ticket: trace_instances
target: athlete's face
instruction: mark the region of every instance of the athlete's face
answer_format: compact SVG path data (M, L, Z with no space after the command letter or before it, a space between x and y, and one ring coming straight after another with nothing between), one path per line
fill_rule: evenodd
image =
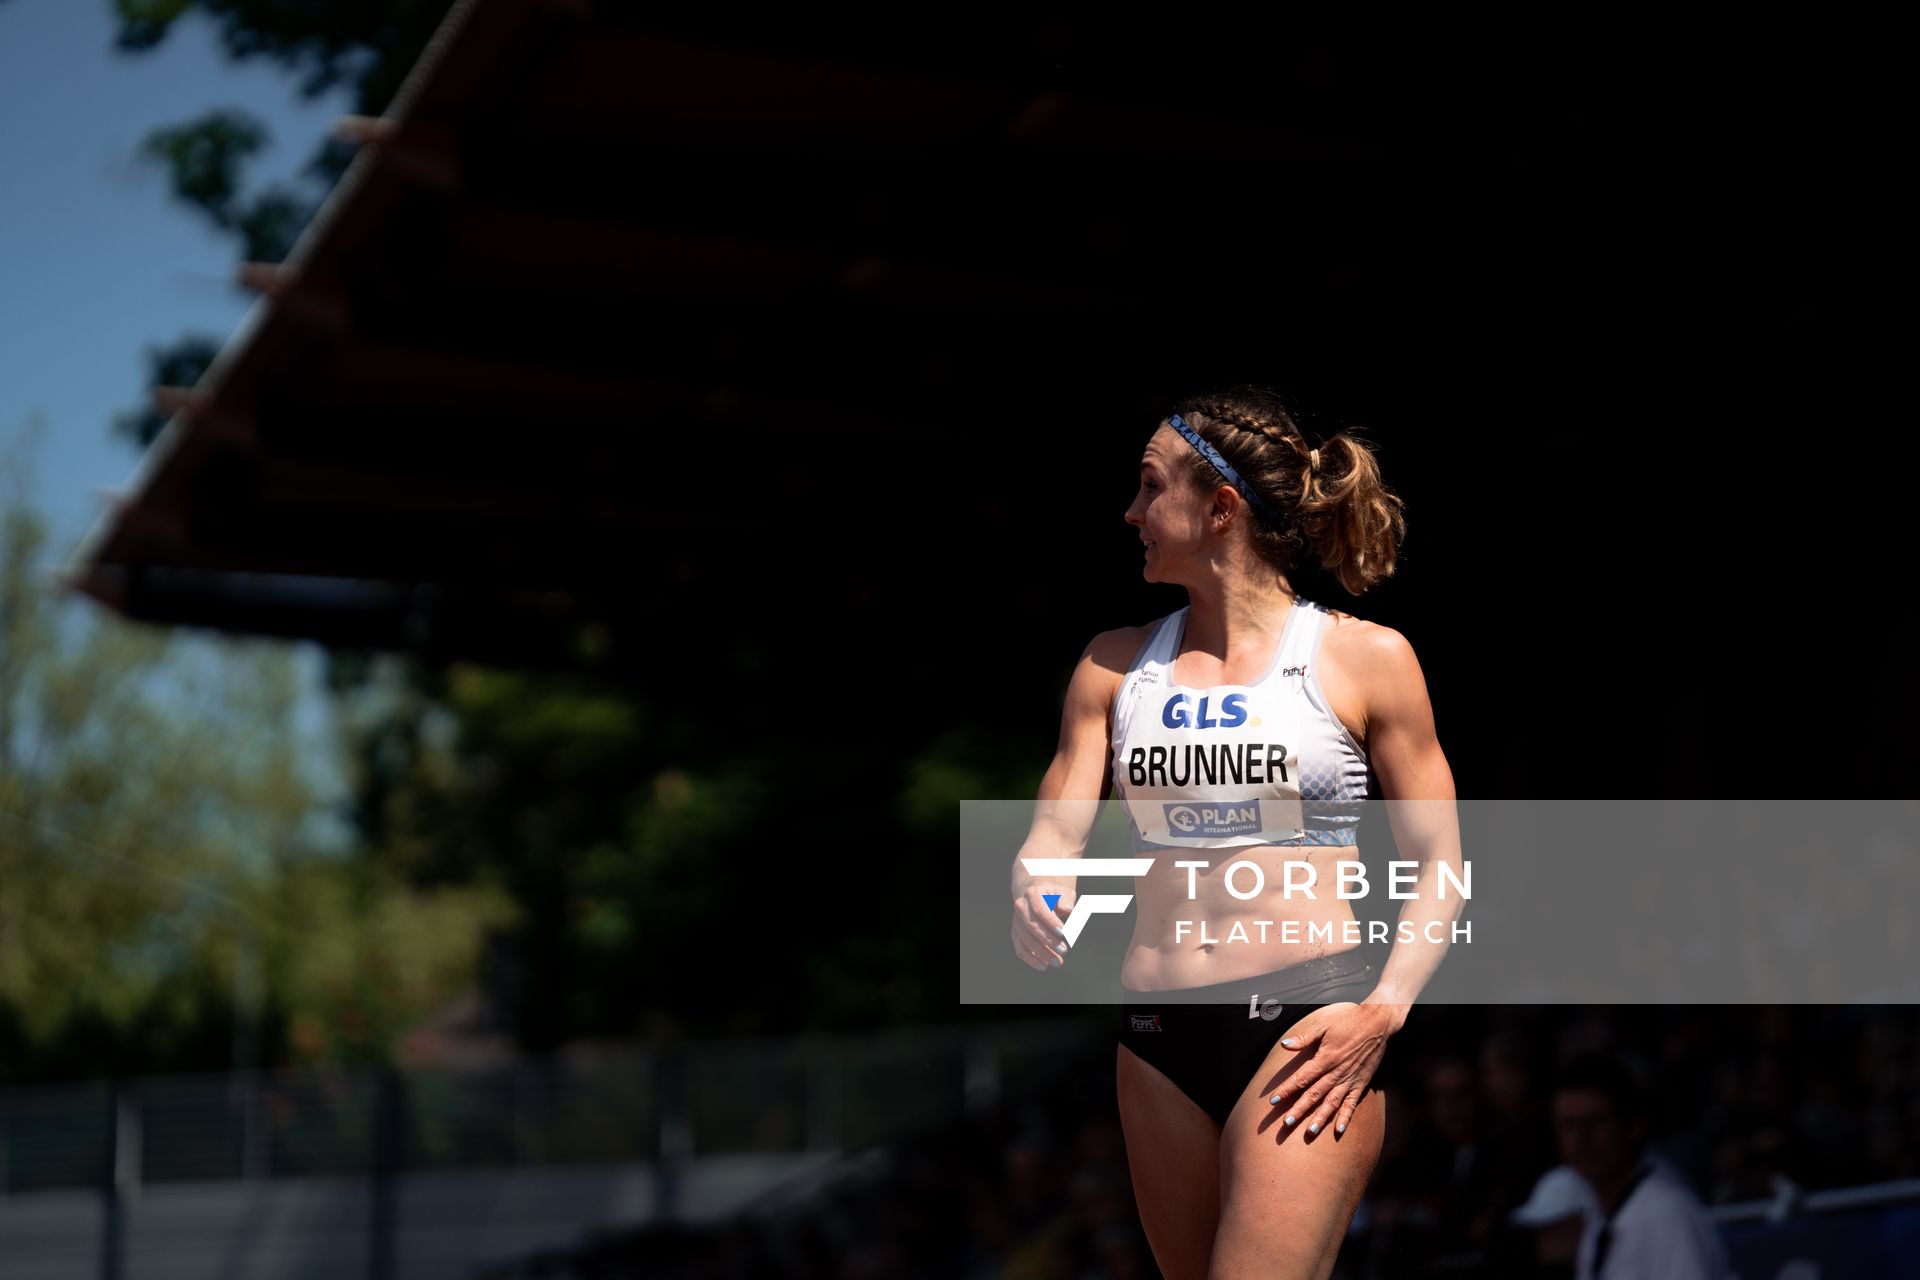
M1140 461L1140 486L1124 518L1139 530L1143 544L1144 576L1148 581L1181 582L1195 561L1208 527L1210 497L1193 486L1183 470L1182 452L1192 447L1170 427L1162 426L1150 439Z

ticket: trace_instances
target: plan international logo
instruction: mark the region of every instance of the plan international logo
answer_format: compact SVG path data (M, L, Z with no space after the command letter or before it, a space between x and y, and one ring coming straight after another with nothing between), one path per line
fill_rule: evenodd
M1228 836L1261 832L1260 803L1257 798L1212 804L1168 803L1163 805L1167 826L1170 831L1186 836Z

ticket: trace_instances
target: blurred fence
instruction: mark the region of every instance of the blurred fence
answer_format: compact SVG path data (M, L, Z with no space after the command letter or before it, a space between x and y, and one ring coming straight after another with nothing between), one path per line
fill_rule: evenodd
M326 1233L341 1275L464 1274L490 1256L608 1224L719 1217L829 1164L835 1154L952 1124L973 1106L1041 1075L1087 1028L1069 1017L831 1037L759 1038L673 1045L594 1044L471 1070L310 1069L108 1081L0 1090L0 1250L11 1278L39 1256L44 1275L152 1275L152 1240L258 1232L264 1215L282 1238L252 1247L245 1275L336 1274L310 1265L318 1245L281 1229L299 1219ZM515 1201L540 1201L538 1241L505 1228ZM279 1249L308 1261L297 1270L275 1269ZM431 1270L395 1261L416 1255L435 1259Z
M1781 1179L1773 1199L1712 1206L1712 1211L1739 1277L1755 1280L1815 1280L1819 1277L1875 1277L1881 1280L1912 1280L1920 1275L1920 1177L1862 1186L1809 1191Z

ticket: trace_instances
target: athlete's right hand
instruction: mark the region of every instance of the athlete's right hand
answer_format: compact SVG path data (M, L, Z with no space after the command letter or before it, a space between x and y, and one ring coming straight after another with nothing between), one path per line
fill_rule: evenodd
M1040 970L1062 966L1067 949L1062 924L1071 912L1076 895L1071 887L1049 880L1036 880L1027 885L1021 896L1015 900L1011 936L1015 954L1031 967ZM1059 894L1056 905L1050 909L1045 900L1046 895Z

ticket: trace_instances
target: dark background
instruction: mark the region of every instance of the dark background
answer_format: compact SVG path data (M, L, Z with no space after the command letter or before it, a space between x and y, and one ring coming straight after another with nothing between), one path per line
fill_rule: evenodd
M533 1054L585 1038L873 1031L1011 1014L957 1003L955 939L904 905L951 897L961 799L1030 797L1052 751L1068 672L1094 633L1176 610L1184 593L1142 583L1137 535L1122 523L1145 438L1181 395L1252 380L1293 396L1309 437L1362 430L1410 526L1395 577L1358 601L1309 572L1305 594L1403 631L1419 655L1462 797L1906 797L1916 785L1904 440L1912 426L1896 352L1908 283L1896 179L1908 159L1886 34L1837 26L1418 20L1330 29L1154 16L1133 28L1031 15L1006 24L800 18L737 23L601 3L487 27L496 46L427 96L421 116L453 138L459 181L395 180L377 211L337 223L305 300L291 293L246 380L252 438L211 440L141 514L179 539L142 544L139 520L100 559L129 572L114 605L147 620L299 634L331 643L334 693L359 691L381 638L413 637L413 703L357 729L359 858L408 892L501 883L523 914L489 936L475 980L486 1030ZM1748 1143L1792 1101L1830 1102L1871 1077L1879 1110L1848 1113L1856 1132L1895 1135L1872 1161L1796 1165L1827 1181L1912 1174L1920 1132L1906 1075L1875 1075L1883 1040L1912 1063L1910 1015L1716 1010L1712 1044L1682 1015L1420 1010L1390 1084L1417 1094L1446 1054L1474 1055L1502 1028L1533 1044L1539 1075L1578 1045L1640 1043L1656 1070L1713 1096L1727 1195L1764 1194L1770 1167ZM363 111L381 113L446 9L425 0L380 11L211 5L245 54L321 75L353 49ZM137 1025L36 1046L0 1012L11 1080L224 1066L228 1017L218 1004L170 1057ZM424 607L371 621L250 605L244 571L357 578ZM216 183L197 198L259 263L288 254L301 210L242 217ZM534 592L601 636L591 662L524 639L511 600ZM727 960L777 947L791 969L780 999L742 1001ZM1831 1032L1859 1059L1792 1099L1803 1040ZM702 58L633 62L669 39L774 63L715 80ZM212 594L167 576L169 554L236 573ZM263 1059L296 1059L271 981ZM436 707L457 726L449 760L431 760L421 726ZM1008 1130L980 1129L982 1178L1021 1149ZM1093 1091L1078 1119L1111 1138L1111 1103ZM193 387L210 350L155 377ZM165 20L127 22L130 47L164 37ZM363 1035L350 1054L385 1061L394 1044ZM1749 1089L1742 1055L1773 1064ZM318 158L337 176L352 147Z
M434 52L445 4L207 8L238 57L276 60L314 84L349 79L362 111L406 126L369 149L337 138L312 165L338 181L322 216L283 195L245 196L246 129L213 117L157 133L179 196L232 235L273 305L218 369L191 338L155 358L156 408L123 424L145 446L172 423L174 446L71 571L89 595L141 621L318 639L339 698L363 691L378 652L407 651L413 702L360 722L351 814L369 865L412 891L499 882L525 913L491 938L479 982L502 1027L528 1048L673 1024L689 1032L869 1025L954 1015L953 947L887 908L849 911L845 867L881 859L898 902L950 894L960 800L1030 797L1053 748L1067 675L1093 634L1178 609L1184 593L1142 583L1137 536L1123 521L1144 440L1180 396L1247 380L1283 389L1313 441L1350 428L1371 443L1409 518L1396 575L1358 601L1309 569L1299 589L1406 634L1425 669L1439 734L1462 797L1846 797L1910 795L1915 781L1902 448L1909 423L1893 362L1905 256L1894 232L1900 139L1884 40L1838 28L1421 20L1318 28L1257 18L1098 23L1034 14L1006 23L773 17L744 24L625 5L472 4ZM717 979L684 979L675 966L722 922L734 937L786 937L811 921L805 995L741 1026ZM133 52L166 38L167 12L123 5L122 43ZM429 764L432 716L454 724L451 761Z
M1409 519L1396 575L1358 601L1310 569L1299 589L1405 633L1419 656L1462 797L1899 797L1914 789L1898 370L1891 368L1904 256L1893 230L1899 141L1883 41L1841 29L1427 21L1314 29L1256 18L1099 24L1034 15L1010 24L774 18L741 25L612 3L572 8L480 3L405 113L417 125L329 215L273 310L96 562L91 591L136 618L315 637L330 646L334 691L351 696L380 648L410 650L417 703L362 730L353 818L380 865L422 890L498 877L528 912L493 941L482 980L504 1026L529 1048L668 1022L691 1032L866 1025L956 1016L953 947L882 903L850 908L852 867L883 861L893 902L949 896L961 799L1030 797L1053 750L1067 674L1093 634L1178 609L1185 594L1141 582L1137 534L1122 522L1145 439L1179 396L1245 380L1283 389L1312 440L1350 427L1370 442ZM215 7L236 51L322 76L355 74L364 112L383 112L445 10L424 0L389 16ZM720 922L734 938L786 937L809 931L803 997L742 1016L717 977L678 972ZM298 211L239 203L206 123L178 189L270 263L291 249ZM438 706L459 725L454 765L427 769L420 724ZM357 580L371 602L307 589L312 573ZM460 663L516 673L478 695ZM130 46L164 37L165 23L127 22ZM355 148L334 144L314 164L340 175ZM193 386L193 359L155 379Z

